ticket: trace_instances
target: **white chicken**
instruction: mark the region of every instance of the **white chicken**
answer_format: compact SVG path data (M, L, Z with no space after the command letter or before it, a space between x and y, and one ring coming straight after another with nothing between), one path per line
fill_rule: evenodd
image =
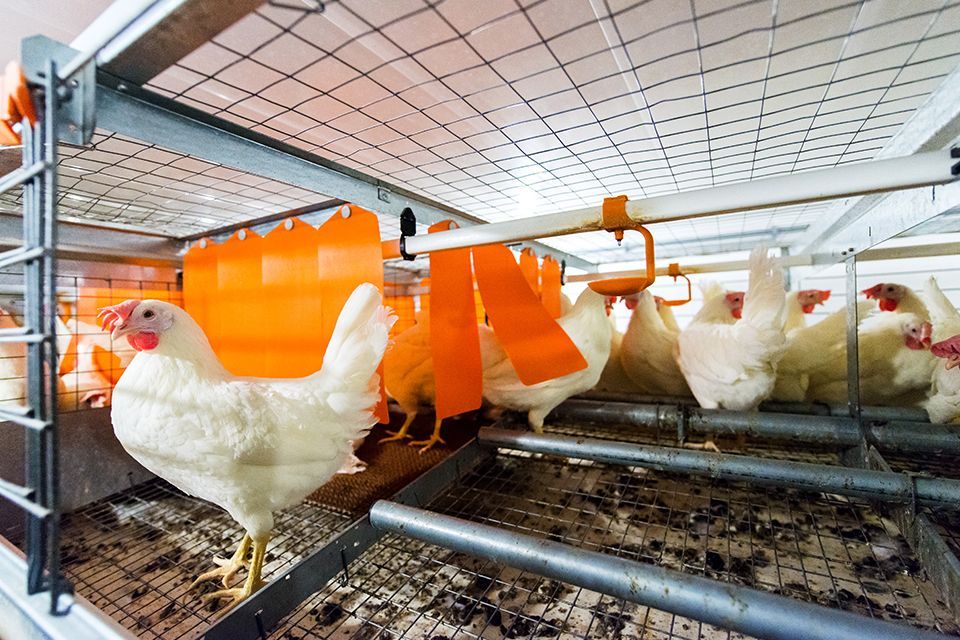
M876 299L881 311L915 314L925 321L930 319L929 311L921 298L909 287L894 283L879 283L861 292L869 299Z
M918 315L913 313L883 313L870 316L860 325L858 339L860 393L861 403L872 405L895 405L910 404L920 399L918 395L928 389L934 362L929 352L931 324ZM806 396L811 401L835 404L846 402L848 396L847 387L846 344L840 343L820 355L820 365L809 370L809 388Z
M935 278L931 277L928 281L924 292L931 314L931 320L933 327L931 354L937 358L932 377L930 394L925 407L932 423L941 423L960 424L960 313L941 291Z
M656 395L689 396L690 390L675 358L675 353L679 332L667 327L662 316L658 312L658 305L650 291L644 291L639 294L627 298L627 306L633 310L628 327L623 337L620 354L623 369L631 380L644 394Z
M126 450L145 467L187 493L221 505L247 532L233 557L196 579L195 583L220 578L225 589L203 596L204 601L226 599L233 606L262 586L261 571L275 511L298 502L355 460L352 441L364 436L377 421L373 413L379 397L376 369L387 345L389 329L395 318L381 303L380 292L371 284L359 285L340 312L319 371L300 379L273 379L232 376L219 361L199 325L182 309L166 302L129 300L101 311L113 338L125 337L139 352L116 384L111 415L115 433ZM241 588L230 587L252 548L249 572Z
M595 389L599 391L616 393L633 394L644 393L626 374L621 361L621 347L624 335L617 330L615 318L612 311L617 299L608 297L605 304L611 326L611 350Z
M664 299L659 296L653 296L656 303L657 312L663 322L665 327L669 330L678 333L680 332L680 328L678 324L674 313L671 306L665 303Z
M756 409L761 401L767 398L774 387L777 365L785 346L783 323L785 300L782 270L763 248L755 248L749 258L750 273L748 290L744 296L727 294L707 301L678 339L678 363L695 398L703 408L723 408L744 411ZM742 319L731 325L724 316L729 316L740 310L737 297L742 303ZM717 449L709 437L703 448Z
M397 432L388 432L389 436L380 440L381 443L401 440L409 437L407 432L422 406L432 406L435 402L435 384L433 360L431 350L429 313L417 312L416 324L397 335L384 357L384 382L387 393L398 402L405 415L405 421ZM444 443L440 436L442 419L436 417L434 431L435 437L428 440L410 442L415 446L424 445L422 451L426 451L436 442Z
M479 328L481 357L483 370L483 395L491 403L502 408L527 412L529 425L536 433L542 433L545 416L567 398L593 388L597 383L609 355L612 328L606 314L604 297L587 288L580 295L570 311L556 320L582 354L588 366L571 374L528 386L521 383L511 362L491 329L482 324Z
M784 329L788 337L794 332L806 327L806 315L812 313L817 305L821 305L830 297L831 291L827 290L808 289L804 290L787 292L785 314Z
M0 343L0 407L21 406L26 405L26 389L25 385L26 367L26 347L25 343L10 342ZM6 310L0 309L0 329L6 330L18 328L18 325L12 316Z
M57 338L61 369L58 380L58 406L61 411L74 411L81 408L101 408L109 405L112 392L113 383L101 370L97 358L97 351L101 349L110 352L111 340L95 326L72 319L65 324L58 316L56 320L57 330ZM63 372L62 366L65 355L73 360L69 371ZM132 355L127 355L125 365L132 359Z

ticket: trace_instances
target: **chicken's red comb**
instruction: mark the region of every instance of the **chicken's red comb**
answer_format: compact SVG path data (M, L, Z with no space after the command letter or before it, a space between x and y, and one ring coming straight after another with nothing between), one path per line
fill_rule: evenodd
M131 299L119 304L98 309L99 312L97 318L103 320L102 328L108 331L112 332L116 325L126 321L140 301Z
M949 359L953 357L960 356L960 335L956 335L952 337L936 343L931 346L931 353L936 357Z
M871 299L879 297L884 283L880 283L872 287L864 290L863 289L862 294L866 296L867 299Z

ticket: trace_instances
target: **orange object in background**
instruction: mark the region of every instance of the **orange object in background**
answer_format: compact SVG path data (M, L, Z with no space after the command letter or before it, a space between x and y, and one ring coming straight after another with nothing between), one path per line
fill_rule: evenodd
M310 225L292 217L267 234L262 240L262 279L261 286L251 282L250 296L251 304L260 304L265 310L260 331L260 341L265 346L264 368L260 375L266 377L300 377L308 375L319 369L322 363L323 349L327 341L321 334L322 322L322 293L318 265L318 231Z
M540 269L536 255L531 248L526 248L521 251L519 262L520 269L525 279L533 292L539 296L540 288Z
M537 295L531 290L510 250L501 245L473 247L474 267L485 307L496 335L511 361L521 382L528 386L569 374L587 368L587 362L570 338L545 309Z
M322 301L320 332L322 341L321 360L313 370L319 369L322 363L322 357L343 307L351 294L361 283L372 283L383 293L383 262L378 218L374 213L351 204L343 206L318 229L318 242L317 249L319 284L319 296ZM387 423L389 419L383 382L383 362L377 369L379 375L381 400L375 413L382 423Z
M418 295L419 303L419 311L423 313L429 312L430 300L429 293L422 293ZM420 284L421 287L428 291L430 290L430 277L421 279Z
M209 240L202 240L193 245L184 256L183 285L183 300L184 308L204 331L213 348L217 350L218 335L216 329L212 324L212 315L214 308L214 298L212 294L218 290L217 262L218 246ZM83 317L82 307L78 312Z
M259 289L262 278L262 238L249 230L240 230L219 246L217 265L217 286L215 290L216 317L218 341L217 355L226 368L236 376L253 376L262 374L265 364L265 347L263 337L264 305L256 304L252 293Z
M434 369L436 418L440 419L480 408L482 401L482 373L474 296L470 248L431 252L431 301L429 305L431 351ZM430 234L450 229L451 221L442 221L429 227Z
M561 268L559 263L550 256L544 256L541 270L541 285L540 298L543 305L552 318L559 318L562 314L561 293L562 283Z
M0 79L0 145L18 146L21 141L21 135L14 130L14 125L20 123L25 119L31 125L36 124L37 117L27 83L21 67L17 61L10 61L7 65L3 75Z
M391 329L390 333L391 337L398 335L415 324L415 305L413 296L389 296L384 298L384 304L392 308L397 316L397 320Z

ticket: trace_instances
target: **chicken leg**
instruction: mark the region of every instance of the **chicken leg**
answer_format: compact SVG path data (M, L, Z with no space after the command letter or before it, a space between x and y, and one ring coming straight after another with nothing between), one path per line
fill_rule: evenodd
M250 548L252 540L249 534L245 534L243 539L232 557L227 560L220 558L214 558L213 561L219 567L202 574L195 579L188 589L191 590L197 587L201 583L219 578L222 578L221 582L225 589L232 587L233 579L241 568L249 566L247 558Z
M390 436L381 439L378 444L381 444L393 441L398 441L410 437L408 431L418 412L415 411L411 412L407 412L404 423L397 432L387 431Z
M429 450L438 442L446 446L446 442L440 436L442 424L442 418L437 417L435 421L435 426L432 435L426 440L413 441L409 444L412 446L419 446L424 445L419 452L422 454Z
M225 613L247 598L262 587L266 583L260 578L265 557L266 547L270 536L256 539L248 537L252 542L253 552L249 572L244 584L240 587L223 589L201 596L201 601L205 604L214 600L226 599L230 600L226 607L220 610L219 613Z

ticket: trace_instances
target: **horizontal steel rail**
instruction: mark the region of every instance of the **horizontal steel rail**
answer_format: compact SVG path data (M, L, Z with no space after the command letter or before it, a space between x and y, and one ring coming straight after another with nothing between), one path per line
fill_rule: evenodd
M51 511L37 504L32 498L35 492L31 489L0 479L0 495L37 518L44 519L50 515Z
M770 412L740 412L683 407L678 405L639 404L570 400L559 406L551 415L553 419L583 421L660 429L673 429L685 434L746 435L764 439L821 445L842 446L857 446L860 442L860 431L855 421L848 417L774 413ZM946 425L904 421L865 419L864 428L870 442L883 449L924 453L960 452L960 430Z
M42 161L37 161L28 166L22 167L0 178L0 194L19 186L43 172L47 165Z
M714 453L671 447L652 446L605 440L547 434L538 434L494 428L481 428L477 439L482 445L629 466L637 466L666 471L692 474L759 484L862 497L888 502L910 504L914 502L960 509L960 480L918 477L901 474L831 465L806 463L757 457Z
M574 397L574 400L585 400L609 402L621 402L635 404L670 404L700 407L694 397L647 395L600 391L590 391ZM828 405L823 403L766 401L760 404L759 411L764 412L816 415L827 415L849 417L849 408L845 405ZM890 420L929 423L927 413L922 408L895 406L863 406L862 411L863 418L873 420Z
M920 631L910 626L881 621L800 601L754 589L670 570L460 519L430 511L381 500L371 507L370 520L374 527L493 562L572 584L612 596L760 638L771 640L932 640L943 638L938 634Z
M0 253L0 269L17 264L31 261L43 257L47 251L42 247L14 249Z

